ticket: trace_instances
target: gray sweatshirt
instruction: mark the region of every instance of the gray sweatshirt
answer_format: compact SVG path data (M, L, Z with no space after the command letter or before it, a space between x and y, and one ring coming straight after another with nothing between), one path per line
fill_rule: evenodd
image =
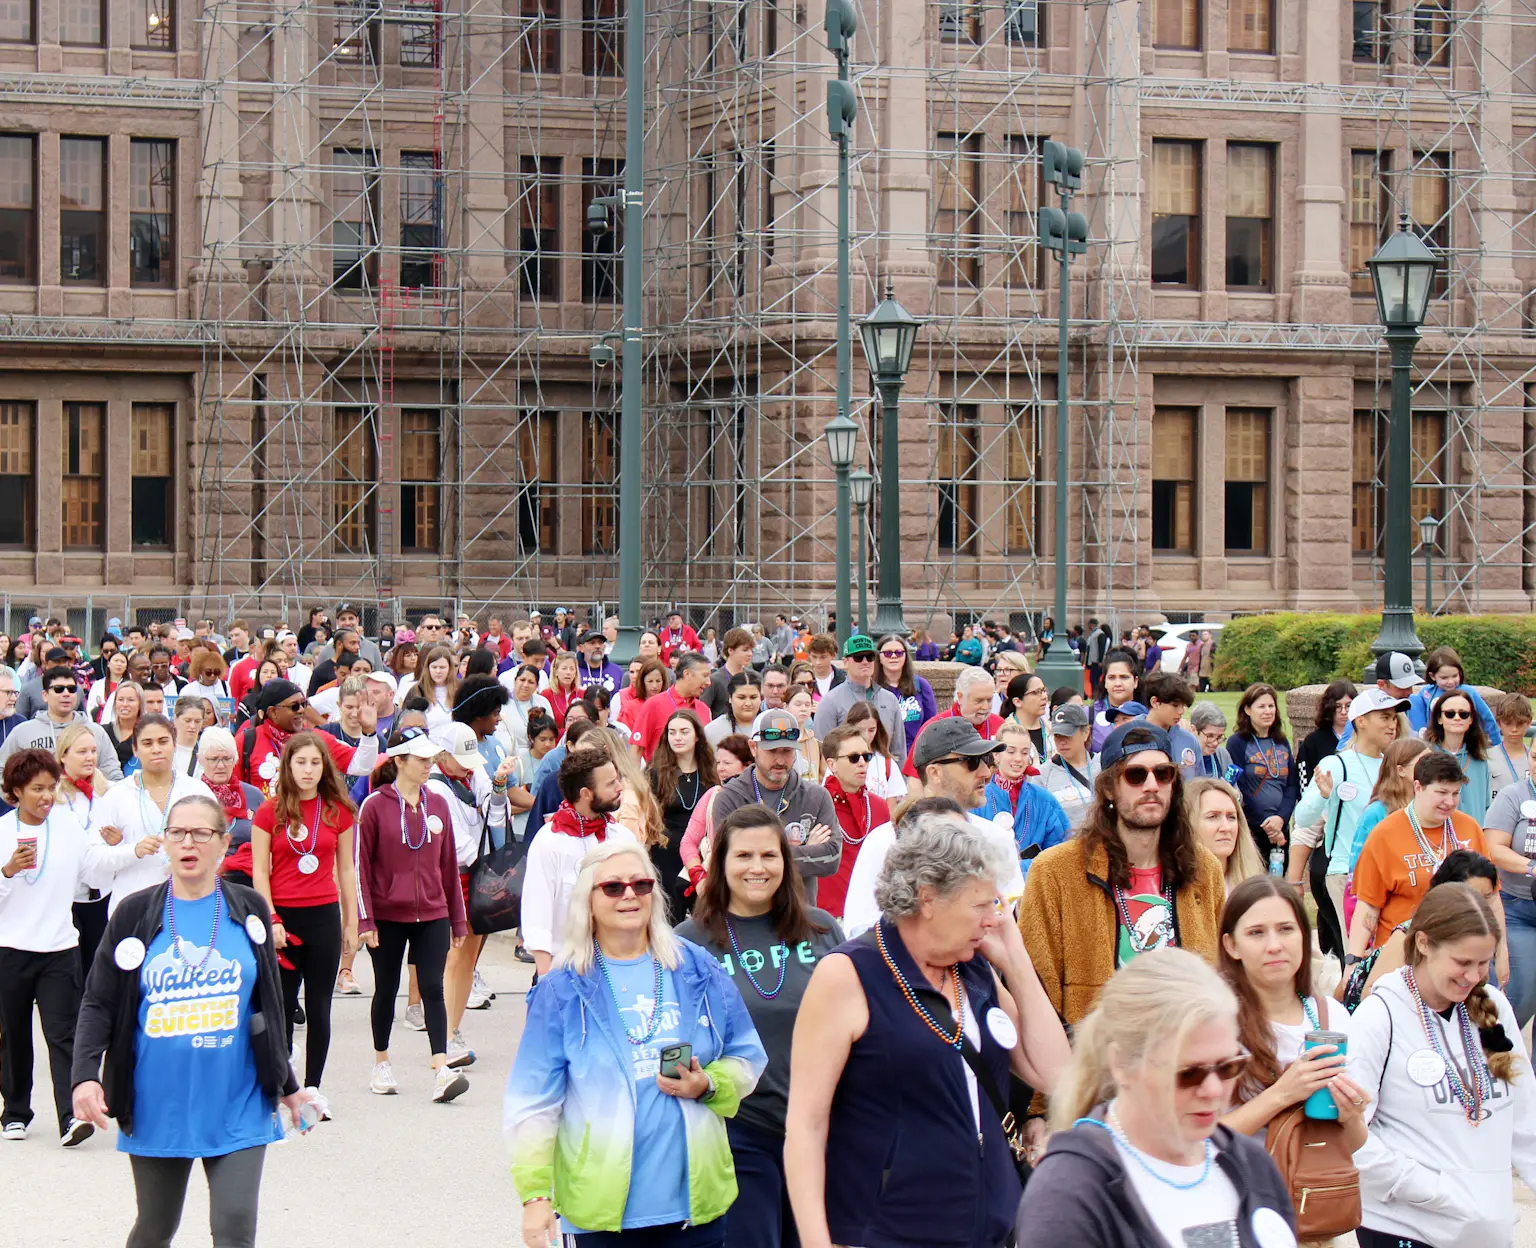
M103 728L90 720L83 711L76 711L71 721L55 725L45 709L9 734L0 748L0 767L17 751L29 748L39 748L55 754L58 735L74 721L89 724L98 749L98 768L114 783L124 778L115 747Z
M803 780L792 771L782 791L764 788L754 767L724 784L715 798L709 815L715 829L725 817L740 807L760 802L777 814L788 830L798 822L803 837L819 824L824 824L833 830L832 840L822 844L794 844L795 836L791 828L792 853L805 885L807 904L815 905L816 878L834 874L841 859L842 844L837 818L830 794L821 785Z

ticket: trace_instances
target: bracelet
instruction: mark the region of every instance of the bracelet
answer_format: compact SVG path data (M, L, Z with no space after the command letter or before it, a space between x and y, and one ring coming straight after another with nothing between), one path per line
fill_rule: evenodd
M530 1198L522 1202L522 1207L526 1209L529 1206L535 1203L551 1203L551 1197L541 1195Z

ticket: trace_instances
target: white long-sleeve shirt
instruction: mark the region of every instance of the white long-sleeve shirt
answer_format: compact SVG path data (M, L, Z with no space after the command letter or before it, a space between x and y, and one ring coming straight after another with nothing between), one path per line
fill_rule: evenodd
M471 769L469 784L476 800L475 807L465 804L440 772L434 770L426 782L428 788L442 796L448 806L452 820L458 866L463 870L472 865L477 857L485 818L489 819L490 826L505 828L507 822L508 804L506 793L496 794L491 781L481 765Z
M553 956L559 953L564 940L566 911L582 858L601 843L594 837L577 837L557 831L547 824L533 836L527 855L521 913L521 928L525 947L530 951L543 951ZM632 842L636 839L628 829L610 820L604 833L607 840Z
M78 947L78 934L73 922L73 902L80 887L110 887L111 875L87 865L88 834L66 805L57 804L43 825L23 829L16 810L0 817L0 864L8 863L15 852L21 832L37 836L36 867L7 879L0 873L0 947L43 953L59 952Z
M82 841L88 841L88 835L96 824L92 814L95 803L101 801L110 790L110 786L92 799L75 789L67 800L61 793L57 800L55 809L68 809L80 824L85 834ZM92 885L81 883L74 900L78 902L86 901Z
M165 881L169 874L169 858L163 851L140 858L135 854L135 845L147 836L162 836L171 807L184 796L196 795L218 800L204 781L173 771L172 786L163 811L144 788L142 771L113 787L92 809L93 828L89 834L88 865L99 879L104 871L107 882L91 885L112 893L108 914L113 913L123 897ZM110 847L100 836L101 827L117 827L123 834L119 844Z

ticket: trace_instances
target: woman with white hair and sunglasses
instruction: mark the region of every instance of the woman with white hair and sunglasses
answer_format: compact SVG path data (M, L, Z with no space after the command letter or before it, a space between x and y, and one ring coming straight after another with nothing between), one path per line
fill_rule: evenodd
M522 1239L531 1248L553 1248L559 1231L600 1242L627 1240L655 1248L714 1248L725 1243L724 1215L736 1198L737 1186L724 1119L734 1116L766 1065L766 1054L738 990L713 955L673 934L650 856L633 841L606 841L583 857L567 906L565 939L551 970L528 995L528 1017L506 1092L503 1121L511 1148L513 1179L523 1206Z

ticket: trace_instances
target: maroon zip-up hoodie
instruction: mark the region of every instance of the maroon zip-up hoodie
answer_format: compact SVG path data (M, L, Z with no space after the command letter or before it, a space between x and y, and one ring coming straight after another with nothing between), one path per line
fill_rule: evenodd
M465 936L468 931L462 890L460 886L451 815L445 800L437 793L422 789L420 815L412 811L406 820L411 842L407 843L401 819L401 797L392 785L383 785L364 801L358 816L359 931L374 931L379 920L413 924L449 917L453 936ZM436 831L429 831L423 822L435 816L439 822ZM409 845L419 844L424 834L428 841L415 851Z

